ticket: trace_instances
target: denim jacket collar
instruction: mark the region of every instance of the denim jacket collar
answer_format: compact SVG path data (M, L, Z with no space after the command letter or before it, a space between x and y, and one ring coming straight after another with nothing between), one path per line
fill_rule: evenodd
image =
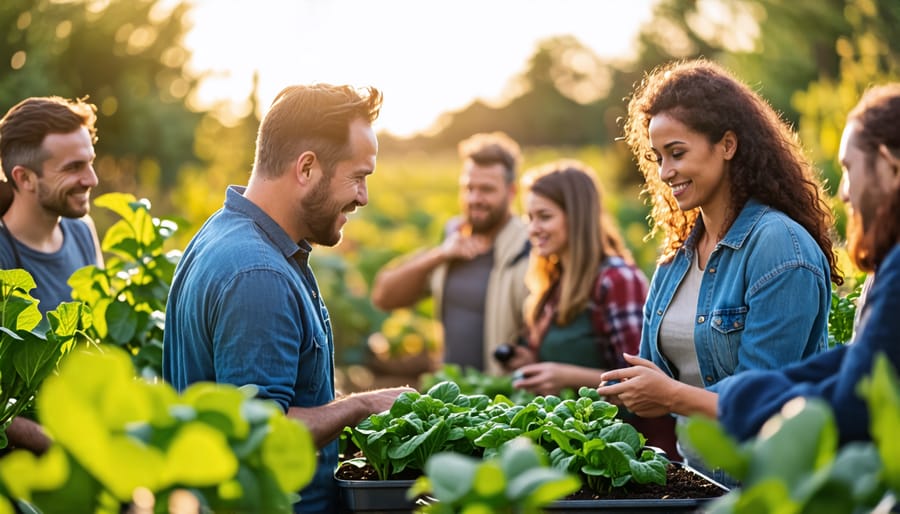
M750 198L740 212L727 232L725 236L719 243L720 244L736 250L741 248L745 243L757 223L770 209L770 207L761 203L754 198ZM683 247L685 249L687 257L691 260L696 247L696 241L699 236L703 223L702 218L698 217L697 222L691 231Z

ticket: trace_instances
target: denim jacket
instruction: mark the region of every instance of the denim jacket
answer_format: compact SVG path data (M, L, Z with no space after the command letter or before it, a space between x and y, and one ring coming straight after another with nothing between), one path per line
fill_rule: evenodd
M782 212L751 199L742 210L725 236L716 246L710 256L702 278L695 318L694 341L703 383L707 389L714 391L738 372L753 369L777 369L827 349L827 321L831 303L830 270L828 261L818 245L805 229ZM659 349L660 324L693 259L702 222L699 218L689 237L670 262L659 265L652 278L644 313L640 356L652 361L673 378L678 378L674 369Z

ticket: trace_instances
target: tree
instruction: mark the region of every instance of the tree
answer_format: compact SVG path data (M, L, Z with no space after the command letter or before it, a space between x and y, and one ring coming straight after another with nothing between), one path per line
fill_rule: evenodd
M8 69L0 75L0 104L8 108L28 96L57 95L70 98L86 96L99 107L97 154L102 190L134 190L139 183L144 190L172 186L180 165L193 160L193 135L202 114L189 110L188 100L197 87L199 78L191 76L184 67L190 55L182 43L187 28L183 19L190 6L182 2L169 9L159 0L125 0L64 2L49 0L8 0L0 3L0 28L5 36L0 42L0 62Z

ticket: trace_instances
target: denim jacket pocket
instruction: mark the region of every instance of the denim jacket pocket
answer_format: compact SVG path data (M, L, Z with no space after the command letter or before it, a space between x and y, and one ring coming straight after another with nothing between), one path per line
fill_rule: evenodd
M717 309L712 311L710 317L711 334L713 344L712 346L718 372L725 376L732 375L738 364L738 352L749 307L743 306L731 308Z

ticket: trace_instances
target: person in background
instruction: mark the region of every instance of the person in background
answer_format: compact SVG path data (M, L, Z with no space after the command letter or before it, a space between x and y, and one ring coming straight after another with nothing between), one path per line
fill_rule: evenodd
M444 362L497 374L503 370L491 355L501 344L513 340L524 327L521 307L527 294L524 277L528 262L528 238L523 221L510 211L516 195L516 173L520 157L520 147L504 133L476 133L457 145L463 164L460 180L460 201L463 215L451 219L445 227L444 241L439 245L388 265L376 275L372 290L372 304L383 310L409 307L430 293L435 299L434 311L443 325Z
M596 385L604 371L626 366L623 353L636 353L639 349L643 306L647 291L647 277L635 265L614 221L604 207L603 195L594 170L580 161L563 159L534 168L525 173L521 181L532 251L525 280L530 292L524 307L527 330L524 345L513 345L514 353L505 364L508 370L516 370L514 386L539 395L559 395L562 390ZM638 429L649 439L649 443L674 453L674 425L668 416L658 418L655 423L632 416L625 416L628 421L638 421Z
M91 190L99 183L94 167L96 134L96 106L81 100L67 100L60 97L30 97L13 106L0 121L0 158L6 181L4 187L12 190L12 200L2 217L0 227L0 263L3 269L23 268L33 275L37 286L32 295L40 302L38 306L42 314L54 309L62 302L71 300L71 287L66 283L74 271L88 265L103 266L103 258L95 226L89 215Z
M371 125L380 111L382 96L379 90L319 84L290 86L279 92L260 124L254 164L247 187L229 186L223 208L213 214L193 237L176 268L166 310L163 357L163 378L180 391L197 381L256 386L258 397L276 402L289 416L307 425L319 450L315 477L302 492L294 512L336 513L338 500L333 474L337 464L337 437L345 426L353 426L369 415L389 409L398 395L412 389L405 387L363 392L336 399L334 383L334 346L330 318L309 262L312 244L334 246L341 240L341 229L352 212L368 203L367 179L376 169L377 140Z
M94 169L96 133L96 107L82 99L69 100L56 96L26 98L11 108L0 121L0 159L5 179L0 185L4 202L0 219L0 266L4 269L25 269L35 278L36 288L30 293L39 301L38 308L42 316L72 298L68 278L79 268L90 265L103 266L103 258L95 226L89 215L91 190L99 181ZM51 441L38 423L19 415L6 430L10 446L28 449L36 453L43 453Z
M875 356L884 352L895 369L900 369L900 216L900 82L870 87L849 114L840 145L839 157L843 172L839 195L848 207L848 252L855 265L873 277L852 345L840 346L781 370L753 370L741 375L720 389L717 406L719 420L728 432L742 441L756 435L764 423L786 403L795 397L822 398L833 408L841 444L859 440L871 440L869 412L865 402L857 393L857 385L862 378L870 374Z
M645 305L640 356L625 355L631 367L606 372L601 379L620 383L601 385L597 392L622 402L630 411L642 416L706 414L715 417L717 392L742 372L755 369L778 369L827 349L827 322L831 300L830 280L842 284L829 232L832 218L826 195L790 128L762 97L715 63L700 59L674 62L653 70L639 85L629 103L625 130L628 143L639 162L653 206L651 214L656 230L663 230L662 250ZM682 453L688 463L703 470L704 465L682 444ZM731 479L717 472L714 477L726 482Z

